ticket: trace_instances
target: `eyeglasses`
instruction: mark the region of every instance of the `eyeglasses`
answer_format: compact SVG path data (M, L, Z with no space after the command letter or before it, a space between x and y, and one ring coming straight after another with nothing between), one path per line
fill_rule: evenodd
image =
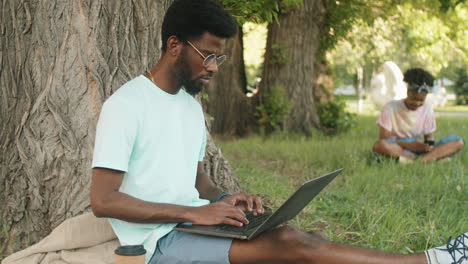
M212 63L216 62L216 64L218 67L223 63L226 61L227 57L226 55L217 56L216 54L211 54L207 56L204 56L191 42L187 40L187 43L204 59L203 64L204 67L209 67Z
M425 82L421 85L413 83L410 83L408 86L408 90L417 91L419 93L424 92L428 93L430 90L430 86L428 86Z

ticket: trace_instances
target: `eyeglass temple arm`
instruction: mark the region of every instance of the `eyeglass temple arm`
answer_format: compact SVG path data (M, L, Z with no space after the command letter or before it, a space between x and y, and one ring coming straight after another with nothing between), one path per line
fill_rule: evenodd
M190 46L194 48L197 53L205 59L207 58L194 46L191 42L187 40L187 42Z

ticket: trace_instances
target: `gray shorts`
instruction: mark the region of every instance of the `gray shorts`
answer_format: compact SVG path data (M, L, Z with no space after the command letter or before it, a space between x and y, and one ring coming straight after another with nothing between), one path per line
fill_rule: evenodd
M188 263L207 264L215 264L224 263L229 264L229 250L233 239L200 235L184 232L176 231L172 231L159 240L158 239L156 250L148 264L184 264Z

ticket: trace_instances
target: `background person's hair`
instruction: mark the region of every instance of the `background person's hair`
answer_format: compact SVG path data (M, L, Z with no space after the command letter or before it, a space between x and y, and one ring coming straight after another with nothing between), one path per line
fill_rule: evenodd
M428 72L423 69L419 68L414 68L407 70L404 74L404 79L403 79L408 85L408 90L410 91L425 92L427 93L432 87L434 83L434 79L432 75Z
M225 38L230 38L236 34L238 25L237 24L229 13L219 4L212 0L175 0L166 13L163 21L161 33L162 45L162 50L166 51L167 45L167 41L170 36L175 36L181 41L185 42L191 39L196 39L206 32L208 32L218 37Z

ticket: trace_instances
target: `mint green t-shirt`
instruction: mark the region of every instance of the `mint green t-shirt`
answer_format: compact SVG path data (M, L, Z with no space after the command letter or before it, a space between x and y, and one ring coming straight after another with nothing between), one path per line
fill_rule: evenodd
M166 203L190 206L200 206L208 204L208 200L200 199L195 185L198 162L203 160L206 144L206 133L203 112L199 103L190 95L182 89L175 95L164 92L144 76L139 76L123 85L104 103L97 126L95 145L92 167L108 168L125 172L120 191L142 200L157 203ZM165 235L173 229L175 223L161 224L150 224L132 223L121 220L110 218L110 222L122 245L143 244L147 251L146 262L148 262L155 249L158 239Z

